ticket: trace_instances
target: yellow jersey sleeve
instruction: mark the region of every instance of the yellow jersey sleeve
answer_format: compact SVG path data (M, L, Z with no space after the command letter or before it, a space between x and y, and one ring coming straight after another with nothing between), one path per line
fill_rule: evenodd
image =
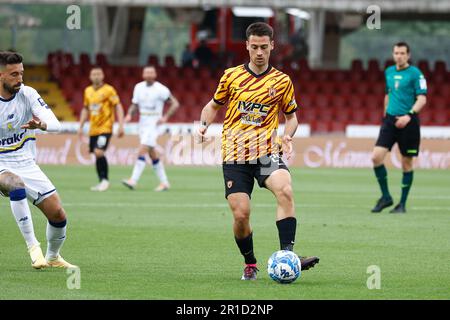
M109 96L108 98L110 102L112 107L114 107L121 102L120 101L120 100L116 90L111 85L109 92Z
M84 91L83 98L83 107L85 108L89 108L89 103L90 105L88 94L88 89L87 87Z
M230 69L229 69L224 72L224 74L220 80L213 99L216 103L220 105L224 105L228 102L230 94L229 89L231 74L232 73Z
M289 80L286 87L285 92L282 98L281 105L280 107L284 114L291 114L297 111L298 107L295 98L294 87L290 78Z

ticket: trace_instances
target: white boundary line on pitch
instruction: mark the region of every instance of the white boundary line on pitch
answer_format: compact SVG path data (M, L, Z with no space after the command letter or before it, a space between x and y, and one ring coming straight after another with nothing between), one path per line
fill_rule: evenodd
M63 206L72 207L137 207L160 208L180 208L180 204L156 203L131 203L122 202L118 203L63 203ZM350 209L359 208L364 208L360 205L333 205L309 204L307 205L301 204L295 206L298 208L346 208ZM212 204L203 204L185 203L181 205L181 207L198 208L229 208L227 203L220 204L216 203ZM413 206L412 209L417 210L450 211L450 206ZM263 208L275 208L277 204L253 204L252 207Z

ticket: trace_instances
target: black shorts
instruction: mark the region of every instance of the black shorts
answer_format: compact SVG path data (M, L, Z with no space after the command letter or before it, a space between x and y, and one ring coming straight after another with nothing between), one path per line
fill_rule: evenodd
M384 147L391 151L393 145L397 142L402 155L408 157L415 157L419 155L420 141L420 123L418 115L411 115L411 120L406 127L400 129L395 126L396 116L388 115L384 117L378 138L376 142L376 146Z
M241 192L248 194L250 199L254 184L254 179L256 179L260 187L265 187L265 181L275 170L282 169L289 171L289 169L278 155L273 155L269 156L264 156L253 162L247 163L223 163L223 171L225 187L225 199L231 194Z
M100 134L102 135L90 136L89 147L89 152L92 153L94 152L94 149L99 149L105 151L107 148L109 144L111 138L111 134Z

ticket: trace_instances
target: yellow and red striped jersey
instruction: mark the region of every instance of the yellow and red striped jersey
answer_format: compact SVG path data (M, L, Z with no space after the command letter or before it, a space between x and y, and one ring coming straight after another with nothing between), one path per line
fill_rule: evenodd
M224 162L247 161L254 160L269 154L278 154L280 150L280 139L277 134L279 111L289 114L294 113L297 109L293 85L289 76L271 66L264 72L258 75L249 70L248 64L238 66L228 69L224 72L214 96L214 101L220 105L228 104L223 126L222 137L222 157Z
M112 133L114 118L115 106L121 102L116 91L111 85L105 84L95 90L92 85L87 87L84 92L84 107L89 110L90 118L89 116L90 126L89 135L92 136L110 133Z

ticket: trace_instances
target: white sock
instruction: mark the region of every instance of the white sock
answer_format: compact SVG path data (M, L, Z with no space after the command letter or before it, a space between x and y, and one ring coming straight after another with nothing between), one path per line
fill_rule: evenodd
M168 184L168 179L165 172L163 163L162 162L159 158L158 160L153 162L153 167L161 183Z
M141 176L145 168L146 162L145 157L139 157L136 161L134 166L132 174L131 179L134 183L137 183Z
M24 238L27 245L28 249L34 245L39 244L35 236L32 218L28 202L27 202L25 189L18 189L10 192L10 201L11 209L20 230Z
M65 240L66 236L66 220L59 223L53 223L47 222L47 227L46 231L47 241L48 246L47 247L46 259L53 259L58 257L61 248Z

